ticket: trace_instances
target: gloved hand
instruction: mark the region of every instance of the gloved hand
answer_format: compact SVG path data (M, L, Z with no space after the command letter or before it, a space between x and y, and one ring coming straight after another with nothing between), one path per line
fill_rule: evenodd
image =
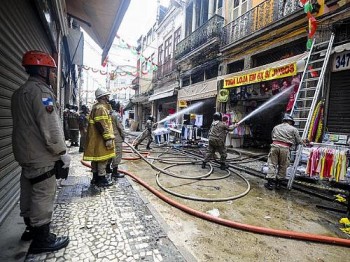
M62 167L63 168L69 168L71 160L71 156L69 154L65 153L65 154L60 156L61 159L64 164Z
M111 140L107 140L105 143L105 145L108 150L113 149L113 141Z

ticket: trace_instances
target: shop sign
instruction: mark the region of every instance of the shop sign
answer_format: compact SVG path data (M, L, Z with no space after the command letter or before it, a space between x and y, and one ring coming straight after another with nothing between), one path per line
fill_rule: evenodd
M242 75L235 76L224 80L224 88L228 88L241 86L266 81L293 76L297 74L297 66L296 62L293 63L277 67L264 69L254 72Z
M178 105L180 108L187 107L187 101L185 100L179 100L178 103Z
M350 51L345 51L341 53L337 53L334 57L333 64L332 72L346 70L350 69Z

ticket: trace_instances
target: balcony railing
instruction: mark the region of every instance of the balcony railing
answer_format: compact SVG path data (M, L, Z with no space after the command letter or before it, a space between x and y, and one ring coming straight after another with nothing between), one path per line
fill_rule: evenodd
M246 36L258 31L280 20L289 15L301 10L301 7L298 5L300 1L292 0L266 0L239 17L234 20L223 28L222 46L226 46L235 42L241 39Z
M193 50L208 42L212 38L220 36L224 20L221 16L215 15L204 24L198 28L187 37L178 43L175 52L175 59L179 59Z

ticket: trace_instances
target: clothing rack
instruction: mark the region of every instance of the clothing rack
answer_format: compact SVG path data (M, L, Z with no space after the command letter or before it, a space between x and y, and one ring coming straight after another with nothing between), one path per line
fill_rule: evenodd
M348 193L347 200L347 206L346 204L347 209L346 211L331 207L320 205L316 205L316 207L324 209L341 213L345 213L348 218L350 218L350 185L349 183L346 187L345 185L345 189ZM331 147L337 149L345 149L348 151L349 151L350 147L350 146L329 144L319 143L317 143L313 142L309 144L313 146L326 147Z
M337 149L350 149L350 146L339 145L329 144L321 143L311 142L310 145L314 146L329 147L333 147Z

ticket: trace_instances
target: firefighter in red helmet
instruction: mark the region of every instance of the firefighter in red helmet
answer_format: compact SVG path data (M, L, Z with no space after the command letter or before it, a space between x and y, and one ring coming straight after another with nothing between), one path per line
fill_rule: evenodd
M67 246L69 242L68 236L58 237L50 232L50 227L54 206L54 202L56 191L56 175L58 170L64 169L67 175L70 162L70 157L66 152L66 147L65 140L55 96L50 85L56 80L56 64L53 58L49 54L39 51L29 51L23 55L22 64L29 75L28 80L18 89L14 93L11 100L11 109L13 120L13 130L12 139L13 151L15 159L22 167L22 171L20 181L21 188L20 201L20 214L23 218L27 227L21 238L23 240L32 240L28 253L34 253L49 252L61 249Z

